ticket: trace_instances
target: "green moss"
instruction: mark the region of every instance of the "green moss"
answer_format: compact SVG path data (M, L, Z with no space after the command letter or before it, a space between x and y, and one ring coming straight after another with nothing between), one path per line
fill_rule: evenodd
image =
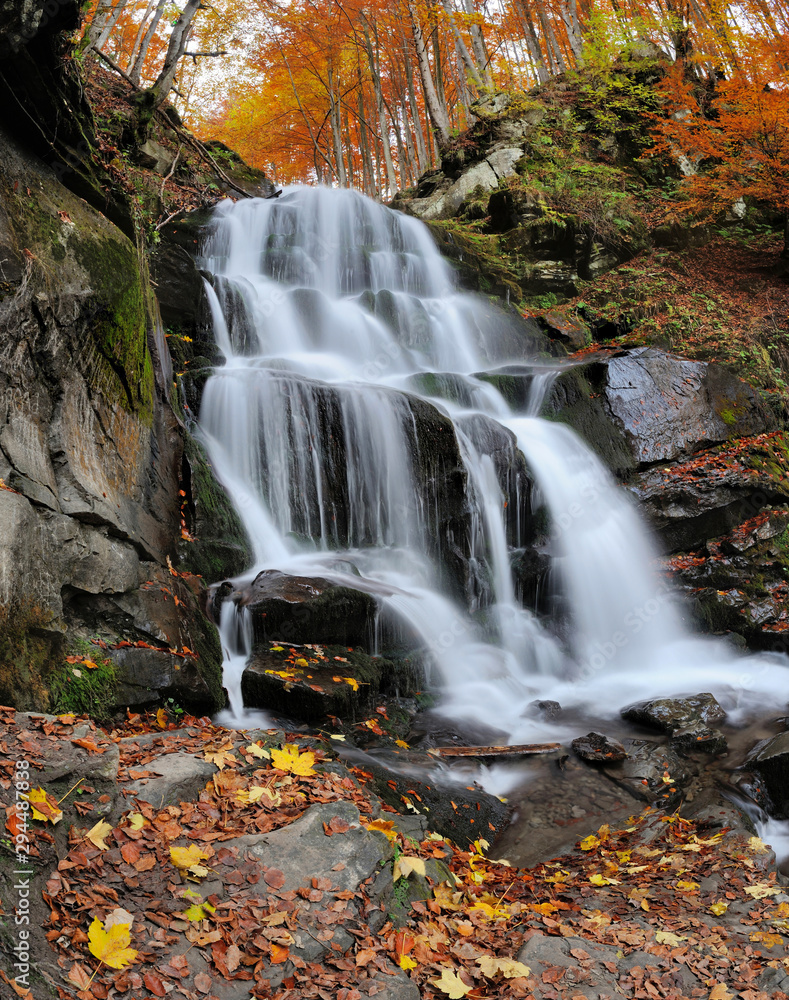
M90 668L84 662L70 663L64 662L50 675L49 680L53 710L58 714L71 712L88 715L99 720L109 717L114 707L114 696L116 681L116 670L112 661L99 655L99 648L85 640L74 639L71 644L72 654L96 665Z
M737 418L733 411L729 409L725 409L720 412L721 419L728 425L733 425L737 422Z
M62 639L58 632L52 629L53 614L41 608L28 599L0 608L0 703L13 706L21 710L46 710L50 703L50 694L46 677L55 663L59 661L62 647Z
M203 447L194 437L187 433L185 437L185 458L188 474L186 483L188 496L184 509L187 525L195 540L182 542L179 551L181 567L204 578L207 582L215 582L239 575L250 565L251 551L245 530L226 492L214 475Z
M75 236L72 239L75 257L88 274L92 286L95 315L94 336L102 362L97 373L102 388L111 398L139 416L143 421L150 424L153 418L154 374L147 342L148 308L137 255L131 244L115 239L86 239Z

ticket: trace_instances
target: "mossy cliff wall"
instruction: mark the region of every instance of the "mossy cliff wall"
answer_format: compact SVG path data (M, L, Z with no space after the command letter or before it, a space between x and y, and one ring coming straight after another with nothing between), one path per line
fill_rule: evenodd
M173 648L203 649L205 653L189 666L158 686L202 707L215 707L222 698L219 682L219 652L210 626L199 611L200 586L185 587L175 616L151 605L146 588L174 589L165 567L168 557L176 558L180 532L183 429L171 402L171 372L149 279L146 255L123 190L115 188L91 155L95 138L90 110L81 98L67 54L67 33L78 25L77 0L60 3L54 16L43 2L0 3L0 54L3 60L0 104L0 466L0 702L21 707L52 708L51 689L62 689L66 658L80 639L103 638L110 647L120 640ZM134 662L117 665L118 679L135 686Z

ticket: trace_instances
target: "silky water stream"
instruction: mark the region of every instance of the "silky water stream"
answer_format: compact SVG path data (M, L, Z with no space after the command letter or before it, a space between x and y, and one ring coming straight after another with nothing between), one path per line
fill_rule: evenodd
M495 733L499 742L519 743L570 738L591 728L579 719L616 719L620 708L639 698L712 690L734 723L789 698L789 671L780 657L739 657L725 643L693 637L682 626L668 587L649 570L656 552L633 506L595 455L569 427L537 417L553 376L549 367L528 360L528 338L519 322L477 297L462 293L424 226L350 191L291 187L279 199L220 204L203 255L217 344L225 359L205 385L198 424L215 471L226 487L249 535L255 563L246 579L265 569L335 580L376 595L382 614L401 620L430 655L440 711L457 724ZM551 552L571 630L561 638L518 600L510 557L530 539L535 505L547 506L552 524ZM247 612L226 601L220 623L230 707L221 720L229 726L257 723L241 701L241 675L251 651L252 631ZM504 368L530 387L516 412L495 387L495 371ZM534 699L559 701L574 723L550 723L531 716L527 708ZM442 481L461 495L448 496Z

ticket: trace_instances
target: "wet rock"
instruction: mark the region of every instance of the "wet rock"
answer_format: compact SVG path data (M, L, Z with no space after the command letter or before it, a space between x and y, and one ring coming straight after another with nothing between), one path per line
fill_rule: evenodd
M605 770L606 777L626 789L636 798L663 808L671 808L681 801L684 787L691 781L695 772L691 764L679 756L673 749L662 746L652 741L629 739L622 741L628 755L627 759L613 764Z
M678 730L673 733L670 742L672 747L684 753L703 753L713 755L722 754L728 752L728 745L725 737L720 731L702 726L695 726L689 729Z
M509 809L500 799L479 788L456 784L436 784L389 769L374 762L368 755L360 766L373 775L373 787L382 800L403 814L416 813L424 815L430 828L464 848L481 837L493 842L497 832L505 827Z
M571 746L576 755L587 761L602 764L624 760L628 755L624 746L617 740L595 732L591 732L585 736L573 740Z
M528 704L526 714L533 717L540 717L548 721L553 721L561 717L562 711L560 703L550 700L534 700Z
M331 715L354 722L360 714L370 709L381 696L395 691L406 696L421 688L422 674L409 664L371 656L360 649L352 650L345 646L313 646L295 647L298 657L288 656L291 650L260 650L246 668L242 678L242 692L245 706L267 709L304 721L324 720Z
M776 817L785 819L789 818L789 731L779 734L756 748L749 757L747 767L756 772L759 776L768 795Z
M727 715L711 693L701 693L696 695L682 698L666 698L649 700L632 705L622 710L621 716L630 721L665 732L673 733L677 730L689 729L700 722L711 724L722 721Z
M721 366L684 359L654 348L638 348L597 357L560 375L546 403L547 409L561 419L567 419L595 447L594 435L584 434L583 422L589 424L595 411L602 411L610 425L608 436L619 436L628 453L627 462L608 462L616 469L623 471L660 462L672 461L706 447L740 437L759 434L772 426L773 419L754 389ZM587 383L577 386L571 405L582 408L564 418L563 411L566 404L561 398L564 382L578 382L580 378Z
M590 333L588 328L580 321L560 312L547 312L538 317L538 323L545 331L551 339L558 340L566 346L570 352L578 351L590 342Z
M241 594L240 603L249 609L253 619L256 641L262 643L272 640L333 645L370 647L376 612L376 600L368 594L343 586L338 586L326 579L289 576L276 570L263 570Z

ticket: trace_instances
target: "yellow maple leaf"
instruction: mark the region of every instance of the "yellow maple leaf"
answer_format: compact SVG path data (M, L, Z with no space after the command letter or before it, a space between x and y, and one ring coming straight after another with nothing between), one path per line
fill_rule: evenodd
M203 877L209 873L209 869L199 863L210 856L195 844L191 844L187 847L170 847L170 856L172 864L181 872L188 872L199 878Z
M476 961L484 975L488 978L493 978L496 976L501 975L507 978L528 977L531 973L530 968L519 962L509 959L504 959L485 954L477 958Z
M272 766L283 771L305 777L316 774L312 766L315 762L315 755L311 752L300 753L297 745L287 743L282 750L273 747L271 751Z
M106 842L106 838L113 829L112 825L103 820L99 820L86 835L86 839L102 850L109 850L108 846Z
M233 753L225 749L221 749L216 751L206 751L204 754L204 759L216 765L220 771L223 770L226 764L228 765L237 763L237 759Z
M754 899L760 899L775 895L782 891L779 887L765 883L757 883L753 885L745 887L744 891Z
M309 665L307 659L303 658L299 658L294 661L296 666L303 668L307 667Z
M265 748L261 747L259 743L252 743L245 748L245 753L251 754L253 756L260 759L264 758L269 760L271 756L269 751Z
M95 917L88 931L89 951L102 962L112 968L121 969L131 964L137 958L137 951L129 947L131 940L131 921L110 923L110 919L104 924Z
M133 813L128 816L129 825L132 830L138 831L144 827L145 819L143 815L139 813Z
M621 880L610 878L596 872L595 874L591 875L588 880L591 884L599 886L612 885L620 884Z
M681 942L686 940L686 937L677 935L671 932L658 930L655 935L656 940L658 944L665 944L676 948Z
M398 739L399 740L395 740L395 744L400 747L405 748L410 748L410 745L405 741Z
M592 850L600 844L599 838L592 834L580 841L578 845L581 850L586 851Z
M423 859L416 857L401 855L395 860L393 870L393 881L397 881L403 877L407 878L412 872L422 876L426 875L425 863Z
M274 645L270 647L270 651L278 652L279 651L283 651L283 647L280 645Z
M734 994L730 992L725 983L716 983L711 990L708 1000L732 1000Z
M359 682L355 678L351 677L342 677L343 681L351 687L356 692L359 688Z
M749 838L747 845L748 849L756 853L763 853L768 850L767 845L757 836L753 836Z
M505 919L510 916L510 912L507 908L496 905L497 901L492 904L489 902L478 900L469 908L469 913L477 911L490 919Z
M57 801L42 788L42 787L31 789L25 797L31 806L33 818L43 822L50 822L54 825L61 821L63 814L61 809L60 811Z
M729 904L723 901L718 901L710 905L709 910L712 914L718 916L722 916L727 910Z
M440 979L431 981L431 984L443 992L452 1000L460 1000L474 988L466 985L451 969L444 968Z
M161 729L166 729L167 725L167 711L163 708L158 708L156 715L157 723Z
M699 884L692 881L678 880L677 883L677 888L682 891L692 892L699 888Z
M98 665L93 661L89 659L83 659L81 662L82 665L89 669L98 669Z
M416 968L418 963L407 955L404 954L399 957L398 963L401 969L408 971L412 969Z
M389 821L377 819L365 825L366 829L383 833L390 841L396 841L397 833L394 821Z

